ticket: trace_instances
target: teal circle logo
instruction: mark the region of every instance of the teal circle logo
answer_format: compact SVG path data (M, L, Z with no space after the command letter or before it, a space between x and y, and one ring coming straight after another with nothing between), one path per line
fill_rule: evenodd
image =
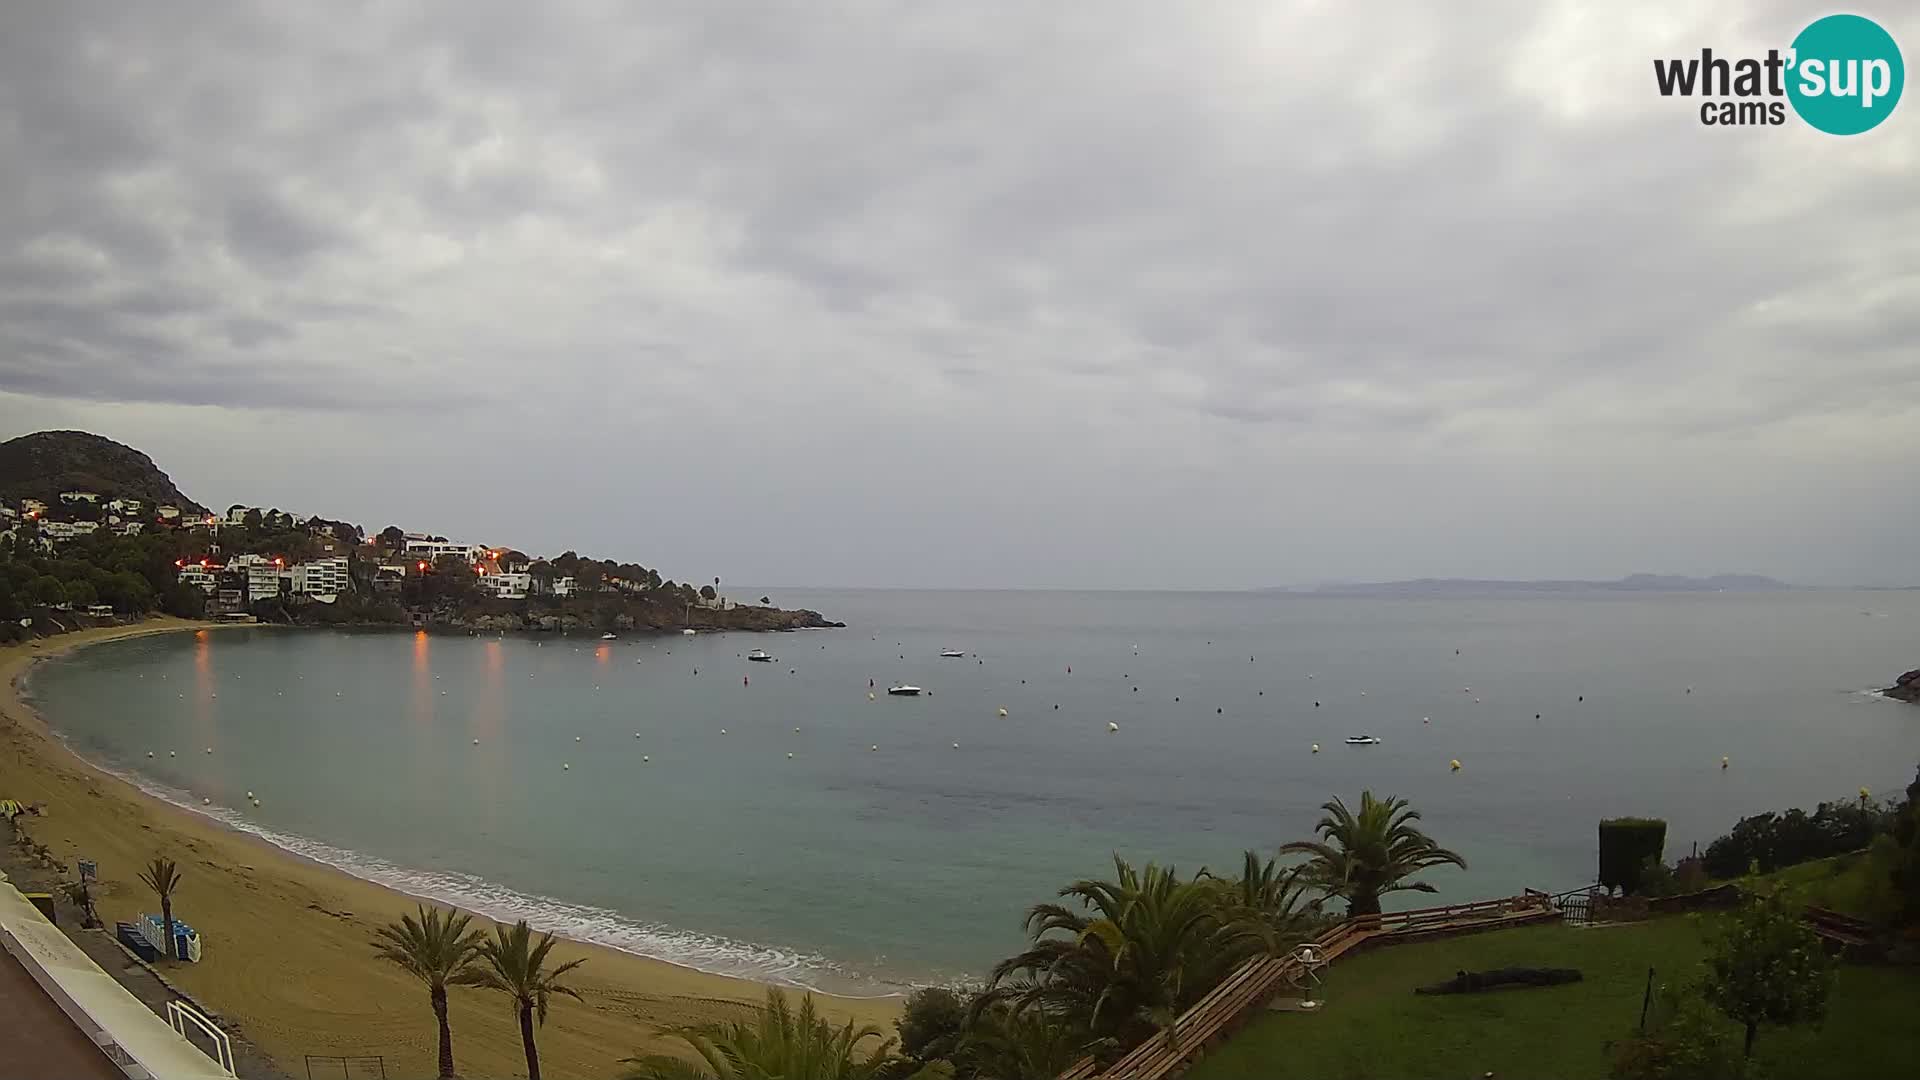
M1804 28L1793 41L1788 96L1794 109L1805 122L1826 133L1843 136L1863 133L1881 124L1896 108L1904 85L1904 63L1899 49L1892 36L1874 21L1857 15L1837 14L1821 18Z

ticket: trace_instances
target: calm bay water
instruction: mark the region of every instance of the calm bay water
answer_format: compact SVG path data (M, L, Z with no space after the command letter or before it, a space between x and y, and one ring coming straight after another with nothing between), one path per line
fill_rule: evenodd
M851 992L884 992L907 982L977 974L1019 945L1022 912L1074 876L1105 875L1112 851L1190 868L1237 866L1239 852L1307 835L1324 800L1368 787L1412 798L1436 837L1466 854L1471 868L1433 873L1442 901L1573 886L1593 877L1595 820L1620 813L1667 817L1670 857L1758 810L1904 787L1920 758L1920 709L1864 695L1920 661L1920 593L1827 592L1400 600L1250 594L836 591L780 591L777 599L847 621L848 629L781 635L533 639L259 630L151 637L92 647L35 674L36 705L79 752L197 809L209 797L223 818L304 853L407 890L696 967ZM888 698L896 680L927 687L930 697ZM1385 740L1368 748L1340 742L1363 731ZM777 664L746 662L756 646L777 654Z

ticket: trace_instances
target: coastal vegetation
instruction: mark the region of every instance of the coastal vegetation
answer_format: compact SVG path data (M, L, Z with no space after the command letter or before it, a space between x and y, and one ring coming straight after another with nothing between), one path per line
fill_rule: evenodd
M1282 844L1281 853L1307 855L1308 879L1331 895L1346 900L1349 916L1378 915L1381 896L1398 891L1436 892L1431 884L1407 879L1425 870L1445 864L1465 868L1464 857L1435 843L1417 824L1422 817L1404 798L1376 799L1370 791L1363 791L1357 815L1337 797L1322 806L1328 813L1315 825L1319 839Z
M374 944L376 955L421 981L428 988L430 1004L438 1026L438 1076L443 1080L456 1076L448 1006L449 985L477 985L481 979L476 964L481 954L484 933L469 928L473 916L420 905L414 915L403 915L400 920L377 929Z
M165 937L167 958L179 961L178 946L172 914L172 899L181 882L182 875L174 861L157 855L139 875L141 881L156 894L162 913L162 920Z
M478 957L484 962L473 970L470 984L505 994L512 1000L520 1028L529 1080L541 1080L535 1034L536 1023L545 1025L552 996L561 995L580 1000L580 992L560 980L586 961L581 957L551 967L547 966L556 938L550 933L542 933L536 941L526 921L522 919L510 927L495 925L492 936L479 942Z
M945 1061L921 1063L908 1072L895 1067L900 1063L890 1052L892 1046L878 1026L834 1025L819 1014L812 994L805 995L796 1009L783 991L770 988L764 1006L754 1010L751 1019L670 1028L663 1034L684 1044L690 1058L663 1054L645 1054L624 1060L633 1067L622 1074L623 1080L748 1080L754 1078L789 1080L948 1080L954 1073Z

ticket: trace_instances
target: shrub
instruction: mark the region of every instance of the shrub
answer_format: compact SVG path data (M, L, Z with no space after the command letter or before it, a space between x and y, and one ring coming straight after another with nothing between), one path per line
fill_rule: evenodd
M896 1023L899 1034L901 1052L918 1061L928 1061L939 1058L951 1058L962 1032L968 1001L960 994L945 987L925 987L912 992L905 1001L901 1017Z
M1677 988L1659 986L1644 1029L1607 1046L1612 1058L1608 1075L1615 1080L1734 1080L1743 1074L1744 1063L1724 1020L1706 1002L1697 987Z
M1658 863L1662 859L1667 826L1665 820L1632 818L1603 819L1599 824L1599 882L1609 888L1619 888L1625 893L1631 894L1640 891L1642 873L1649 860Z
M1709 973L1702 987L1706 1000L1745 1029L1743 1057L1750 1057L1760 1026L1781 1027L1823 1020L1837 968L1817 935L1797 917L1782 897L1775 895L1753 901L1731 918L1713 942L1707 962Z

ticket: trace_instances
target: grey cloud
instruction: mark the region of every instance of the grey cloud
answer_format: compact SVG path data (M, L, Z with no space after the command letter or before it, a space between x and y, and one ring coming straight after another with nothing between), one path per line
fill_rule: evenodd
M1248 535L1192 541L1190 583L1449 572L1500 551L1532 559L1524 535L1485 533L1387 565L1336 566L1374 519L1345 505L1343 468L1420 461L1429 469L1398 493L1410 505L1558 490L1555 469L1655 458L1673 475L1715 484L1732 441L1794 463L1850 461L1862 476L1910 472L1920 337L1920 213L1908 173L1920 136L1910 104L1871 137L1829 141L1797 128L1716 132L1652 90L1652 56L1786 40L1807 18L1796 4L1571 7L1533 4L864 5L580 2L540 6L479 0L341 9L192 5L15 5L0 22L0 392L185 417L181 405L290 416L422 459L450 445L442 514L478 513L504 485L556 491L550 459L662 463L637 484L707 521L756 505L843 522L842 539L730 550L720 572L778 580L942 581L904 554L1014 506L1033 524L973 560L1022 582L1147 584L1165 552L1103 551L1138 491L1173 491ZM964 452L975 481L911 522L879 519L873 492L911 490ZM1290 496L1317 516L1247 512L1239 478L1308 460L1323 471L1287 474ZM595 508L561 542L584 549L647 531L617 508ZM1687 519L1656 485L1593 491L1591 504ZM1732 524L1701 519L1675 533L1745 543ZM1613 554L1598 538L1559 572L1598 570ZM1264 559L1280 535L1300 539L1293 571ZM1920 41L1920 21L1888 14L1896 39ZM1784 576L1839 572L1809 553ZM1663 569L1651 546L1624 569ZM1877 574L1920 577L1878 555Z

